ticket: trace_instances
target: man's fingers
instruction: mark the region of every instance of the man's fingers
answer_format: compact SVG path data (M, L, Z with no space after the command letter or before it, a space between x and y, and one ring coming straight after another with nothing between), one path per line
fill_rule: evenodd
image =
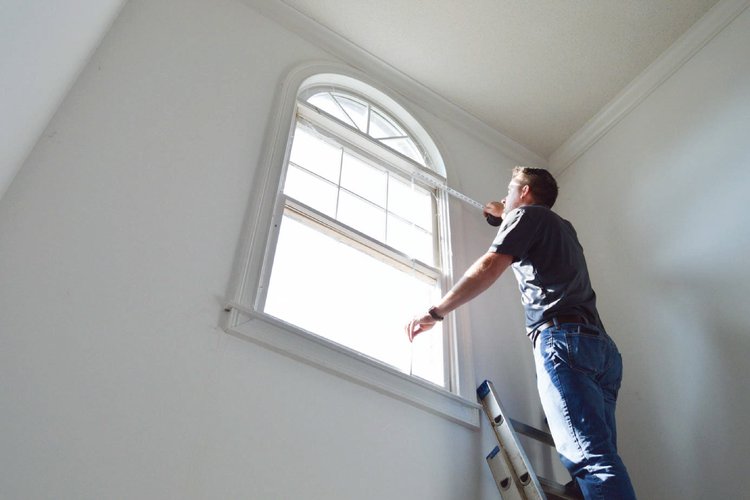
M436 321L429 315L425 315L425 316L413 318L406 326L405 330L410 342L419 334L431 329L435 325Z
M424 327L423 326L419 321L415 321L414 328L413 326L411 337L411 341L413 341L416 336L424 331Z
M417 321L413 322L412 327L410 330L409 337L410 342L414 342L413 341L417 334L421 332L421 326Z
M410 342L412 342L416 335L422 332L424 329L419 319L415 318L408 323L406 327L406 332Z

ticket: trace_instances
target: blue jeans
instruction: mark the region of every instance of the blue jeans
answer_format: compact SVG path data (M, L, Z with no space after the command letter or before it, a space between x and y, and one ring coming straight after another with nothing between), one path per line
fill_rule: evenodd
M585 324L564 323L553 326L539 333L534 350L539 394L557 450L563 463L580 487L586 499L635 499L635 494L626 468L617 452L615 414L616 401L622 378L622 358L616 346L603 329Z

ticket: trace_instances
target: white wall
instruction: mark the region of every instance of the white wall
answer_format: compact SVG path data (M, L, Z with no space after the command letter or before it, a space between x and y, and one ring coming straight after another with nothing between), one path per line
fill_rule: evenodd
M4 411L0 447L0 498L238 498L415 499L499 498L483 459L493 445L486 430L476 431L228 335L219 329L222 308L275 94L286 74L299 63L332 57L234 0L132 0L127 4L49 124L0 203L0 400ZM489 297L473 306L474 345L478 353L478 379L490 378L509 394L509 409L527 413L530 406L511 383L529 379L530 353L520 331L521 310L516 297L502 307ZM413 108L443 149L453 185L481 200L502 192L512 163L498 151L426 111ZM477 214L455 206L456 269L460 271L492 241L492 231ZM516 319L511 332L520 354L494 342L503 307ZM515 286L508 281L497 289L511 297Z
M49 124L0 203L0 399L4 410L0 441L0 498L367 498L498 499L483 458L493 444L485 425L480 433L223 333L218 324L275 94L285 75L299 63L332 57L234 0L133 0L128 3ZM746 11L564 173L559 211L574 222L586 248L604 320L624 352L627 373L619 411L622 450L642 498L741 498L748 485L741 470L750 443L742 425L750 400L741 383L750 343L741 300L747 293L749 230L741 206L748 181L748 147L750 14ZM493 379L513 417L539 424L529 344L523 336L522 313L512 276L505 276L495 288L468 306L459 323L472 334L477 380ZM406 104L426 124L444 153L452 185L480 201L503 193L512 162L502 153L429 112ZM454 248L457 273L489 246L493 232L474 212L455 206Z
M621 449L642 498L745 498L750 484L745 468L750 441L746 423L750 408L750 396L745 383L750 346L750 319L745 301L750 294L750 228L746 208L750 176L750 11L746 10L564 173L559 211L574 221L586 250L605 323L624 353L625 377L618 412Z
M54 0L4 0L0 5L0 46L2 50L0 61L0 136L3 140L0 146L0 196L1 198L45 127L126 0L78 0L62 2Z

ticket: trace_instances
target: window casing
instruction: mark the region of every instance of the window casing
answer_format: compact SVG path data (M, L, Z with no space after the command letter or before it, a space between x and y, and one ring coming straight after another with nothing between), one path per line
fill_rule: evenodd
M402 328L410 317L436 300L450 283L447 194L434 187L446 184L438 151L415 120L391 100L367 84L339 74L325 73L306 77L293 92L288 87L276 128L271 129L265 175L255 201L245 248L247 259L239 273L226 330L390 394L473 427L477 425L478 413L472 390L464 400L459 378L472 384L466 368L458 366L468 359L455 334L452 319L410 345ZM324 108L325 95L347 100L362 111L357 119L344 121ZM313 157L336 156L337 161L311 165L297 148L305 140L320 149ZM376 344L366 342L365 325L379 333ZM332 298L320 284L345 292ZM344 327L330 328L333 316L341 316ZM382 290L367 285L378 279L387 283ZM283 109L287 109L293 121L285 127ZM423 202L410 206L408 193ZM365 273L357 262L369 262ZM394 292L408 291L403 300ZM347 259L356 263L342 270ZM369 126L362 118L367 116L374 119ZM370 208L352 211L351 205ZM360 174L347 177L347 170Z

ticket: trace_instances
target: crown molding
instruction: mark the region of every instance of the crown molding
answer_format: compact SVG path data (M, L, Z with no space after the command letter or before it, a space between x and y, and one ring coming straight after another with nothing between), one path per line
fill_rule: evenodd
M356 69L384 83L392 91L433 114L455 125L471 136L491 147L518 164L531 165L543 167L547 165L546 159L491 127L468 112L402 72L338 34L280 0L242 0L242 2L273 21Z
M590 148L614 126L678 70L750 5L750 0L721 0L695 24L591 119L559 147L549 158L550 170L558 174L566 169Z

